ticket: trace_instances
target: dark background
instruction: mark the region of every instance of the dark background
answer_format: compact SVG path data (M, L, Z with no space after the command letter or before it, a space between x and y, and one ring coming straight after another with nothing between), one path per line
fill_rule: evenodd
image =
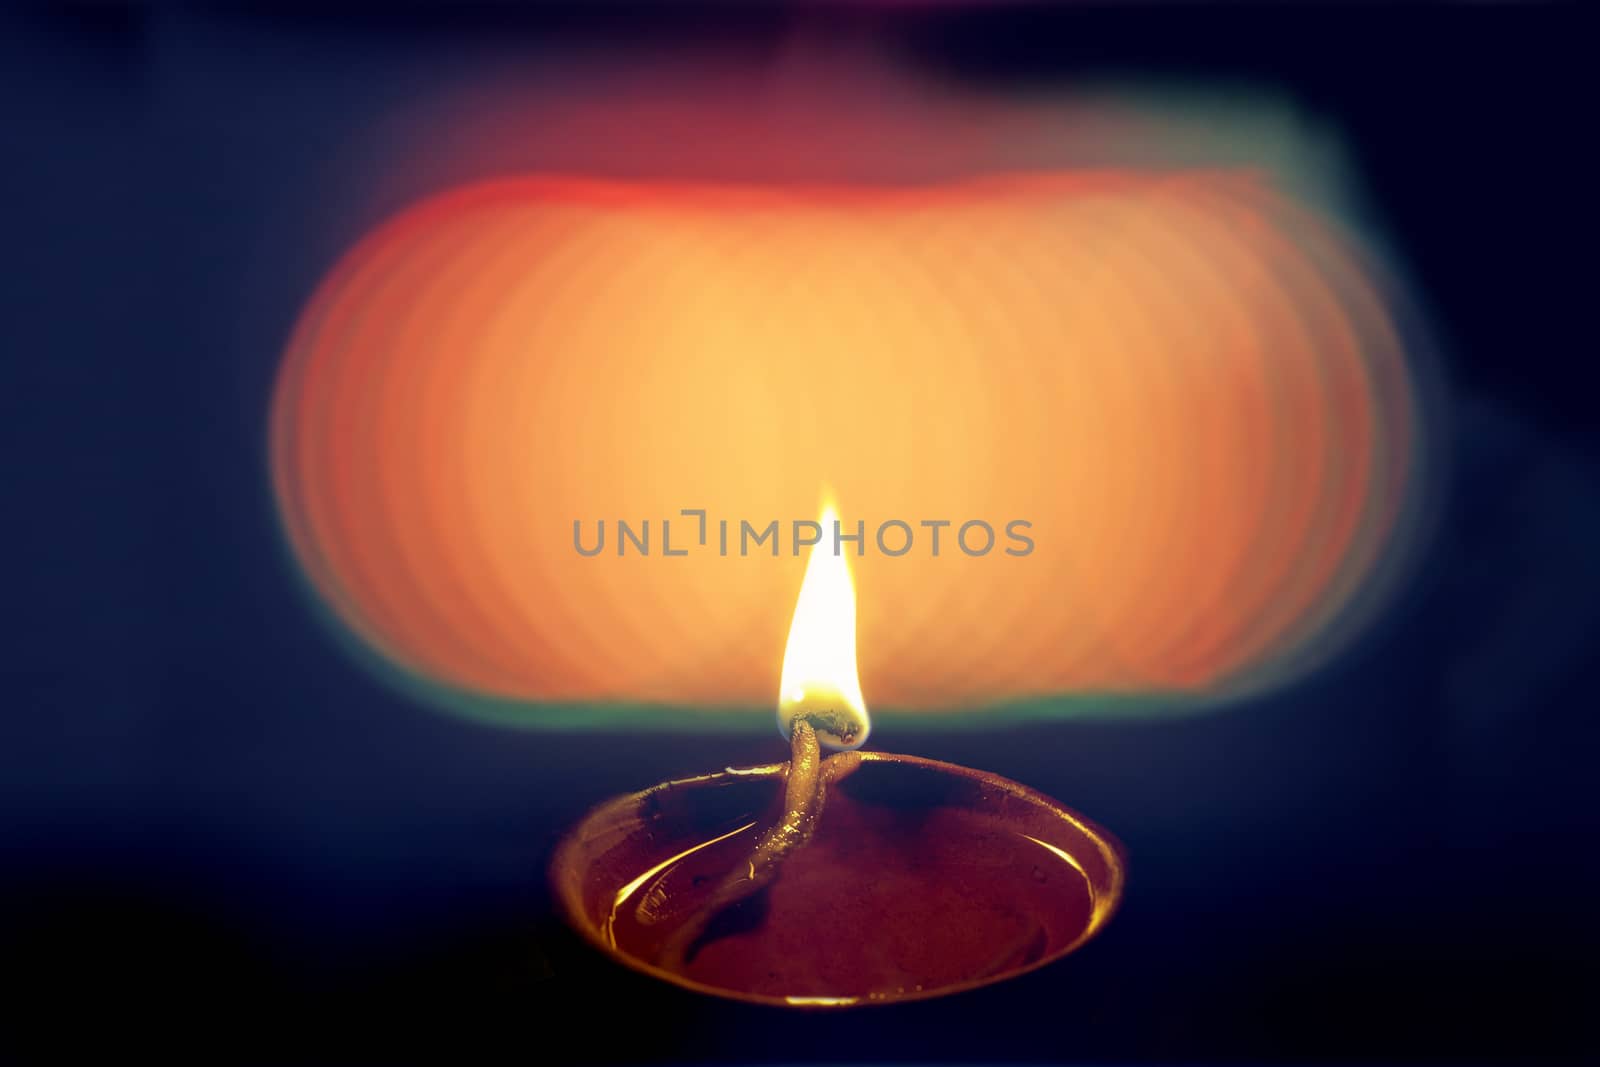
M1507 7L757 12L656 5L640 10L117 8L31 10L0 22L6 268L0 298L5 587L0 687L0 1058L67 1059L89 1047L227 1062L364 1060L1342 1062L1581 1060L1597 1053L1594 636L1600 617L1600 496L1589 368L1594 356L1594 33L1575 8ZM897 733L890 747L994 770L1061 798L1114 830L1131 851L1131 888L1119 918L1081 954L1016 981L951 999L835 1016L802 1016L703 999L622 971L588 950L554 918L542 871L557 836L598 799L667 777L775 754L768 738L625 738L498 731L444 717L386 688L327 636L282 551L265 477L266 391L294 314L349 232L262 261L262 229L329 209L323 161L446 68L551 40L663 49L708 35L759 50L804 19L882 36L927 68L987 86L1063 84L1088 73L1240 78L1276 85L1340 131L1441 344L1437 431L1448 463L1422 565L1387 618L1347 655L1302 684L1216 715L1175 722L1061 724L987 733Z

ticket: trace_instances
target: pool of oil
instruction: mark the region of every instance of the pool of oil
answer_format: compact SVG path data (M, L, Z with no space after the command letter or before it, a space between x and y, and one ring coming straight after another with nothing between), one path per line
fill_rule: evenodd
M700 910L719 881L746 868L751 848L776 809L781 783L775 776L717 776L643 797L630 815L626 805L612 812L618 833L590 838L599 845L588 873L588 920L604 946L635 965L695 987L742 997L821 1006L925 996L986 983L1030 968L1072 950L1105 922L1120 890L1121 868L1115 845L1091 824L1011 782L926 761L874 761L830 789L814 838L785 861L774 883L750 898L722 911L684 959L668 964L663 950L681 924Z

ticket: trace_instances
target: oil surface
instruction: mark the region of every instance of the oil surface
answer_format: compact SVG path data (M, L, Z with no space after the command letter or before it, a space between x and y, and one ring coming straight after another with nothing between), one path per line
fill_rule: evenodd
M847 780L831 789L814 839L786 861L773 886L721 913L676 973L696 983L736 992L804 1001L892 997L982 981L1027 967L1070 946L1089 929L1094 904L1088 881L1069 856L1023 831L1018 821L978 803L895 788L879 779ZM643 869L617 901L608 932L617 950L653 966L663 966L662 949L678 925L694 914L720 880L743 868L761 829L757 817L690 841L665 867Z

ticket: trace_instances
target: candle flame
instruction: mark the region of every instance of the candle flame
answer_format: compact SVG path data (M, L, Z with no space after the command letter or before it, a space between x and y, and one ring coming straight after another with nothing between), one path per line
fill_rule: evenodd
M788 737L797 718L809 719L823 746L850 750L861 746L870 732L870 721L860 687L856 651L856 598L846 555L836 549L837 511L832 501L826 501L821 513L822 538L811 550L784 653L778 708L779 729Z

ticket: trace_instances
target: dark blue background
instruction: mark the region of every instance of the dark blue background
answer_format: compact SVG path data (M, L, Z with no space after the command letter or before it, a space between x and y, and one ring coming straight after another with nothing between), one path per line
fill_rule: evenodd
M1581 1058L1596 1049L1595 625L1600 622L1600 495L1593 413L1594 281L1593 38L1575 9L1158 10L819 15L665 9L456 13L135 7L10 15L0 39L6 266L0 300L5 585L0 718L0 949L10 991L0 1003L0 1056L61 1058L90 1046L237 1061L468 1059L675 1061L1531 1061ZM262 230L330 213L329 156L451 70L554 40L661 49L712 33L757 50L806 17L882 36L928 71L993 87L1056 84L1088 72L1238 78L1278 86L1342 131L1441 338L1447 479L1421 569L1388 618L1345 658L1293 689L1204 719L894 736L891 747L992 769L1059 797L1115 830L1133 856L1127 906L1103 936L1067 963L956 999L834 1017L804 1017L704 1000L623 972L588 951L553 918L542 874L553 841L594 801L674 775L776 754L768 739L616 738L495 731L439 716L386 689L328 639L283 555L264 474L266 396L286 332L315 279L366 220L262 253Z

